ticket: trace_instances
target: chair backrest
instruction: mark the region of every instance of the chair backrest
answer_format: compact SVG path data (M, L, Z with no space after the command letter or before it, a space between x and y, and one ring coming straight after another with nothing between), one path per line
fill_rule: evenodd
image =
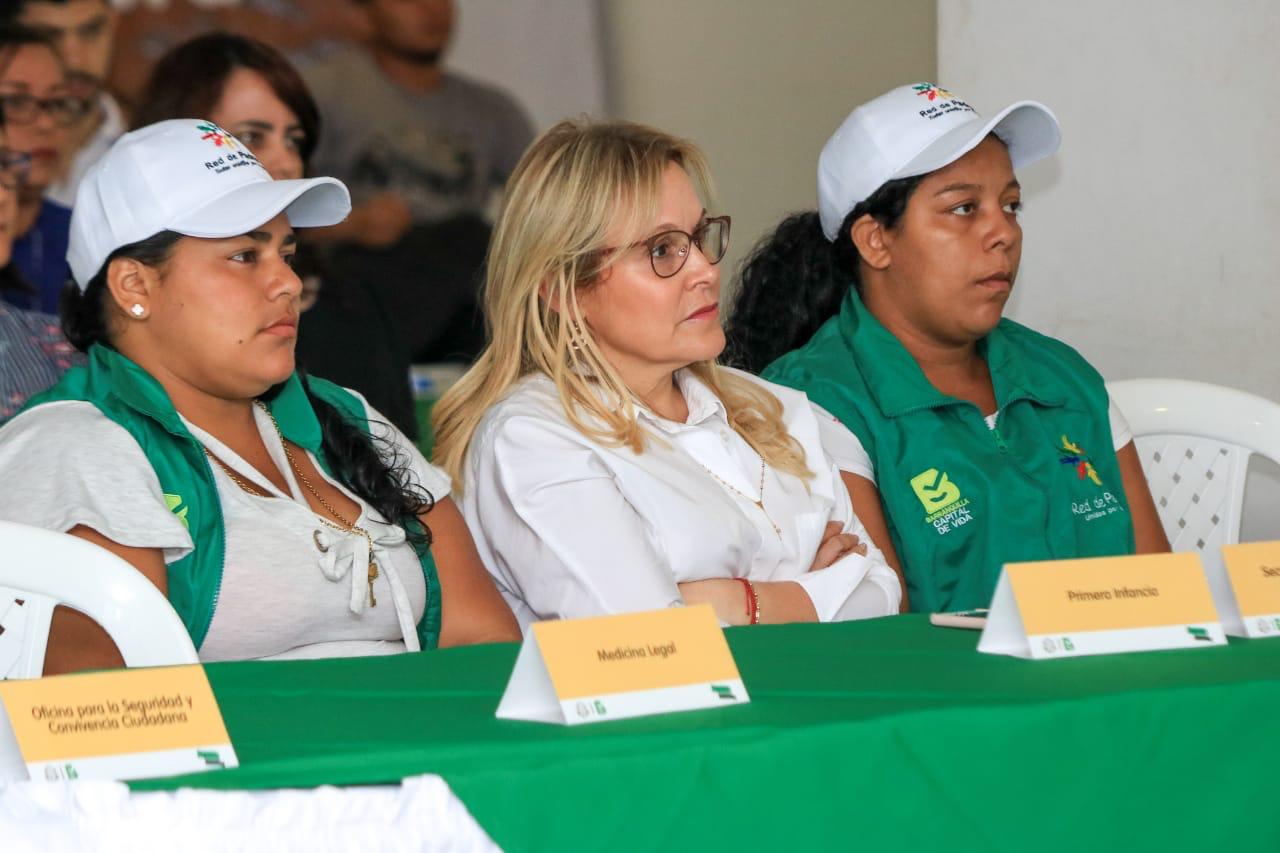
M1186 380L1164 379L1135 379L1107 383L1107 390L1130 424L1141 461L1166 534L1175 551L1198 550L1217 560L1220 546L1239 541L1245 480L1250 458L1255 453L1280 463L1280 404L1236 389Z
M118 647L127 667L198 663L198 656L186 628L163 594L133 566L113 554L77 537L8 522L0 522L0 679L40 677L42 671L53 607L61 604L80 611L102 626Z

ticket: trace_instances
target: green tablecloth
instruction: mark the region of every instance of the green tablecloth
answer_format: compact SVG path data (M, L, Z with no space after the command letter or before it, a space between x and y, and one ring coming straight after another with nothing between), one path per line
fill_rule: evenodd
M570 728L494 719L493 713L517 653L513 644L382 658L302 662L213 664L207 668L242 766L235 770L135 783L137 790L190 786L236 788L382 783L425 772L441 774L495 840L508 850L712 849L1169 850L1280 850L1280 818L1275 793L1280 764L1280 640L1232 641L1229 647L1033 662L976 653L977 632L931 628L924 617L906 616L840 625L753 626L727 632L752 701L750 705Z

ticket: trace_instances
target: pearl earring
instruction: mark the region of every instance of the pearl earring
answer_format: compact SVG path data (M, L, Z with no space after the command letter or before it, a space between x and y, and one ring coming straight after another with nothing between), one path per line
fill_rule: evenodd
M130 310L134 317L141 318L145 313L145 308L140 304L134 303Z

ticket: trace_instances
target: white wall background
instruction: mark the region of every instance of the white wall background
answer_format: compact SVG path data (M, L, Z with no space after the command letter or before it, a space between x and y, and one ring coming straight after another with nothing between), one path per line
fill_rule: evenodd
M1182 377L1233 386L1280 401L1280 106L1280 4L1271 0L1072 0L938 0L938 80L988 114L1022 97L1040 100L1057 112L1065 138L1059 156L1023 171L1026 204L1023 264L1009 311L1015 319L1074 344L1110 379L1150 376ZM1280 475L1268 464L1258 464L1250 477L1243 534L1245 539L1280 538Z
M539 132L562 118L585 113L599 116L605 113L607 93L599 0L455 0L456 18L454 38L447 60L450 68L504 88L516 96L529 113Z
M935 71L935 0L601 0L613 111L619 117L644 122L695 140L706 153L717 184L721 212L733 215L733 232L723 282L760 236L774 227L789 212L816 208L816 158L824 142L855 105L907 80L930 79Z
M541 130L563 117L584 113L642 121L694 140L707 152L719 191L720 209L734 216L731 250L724 263L726 278L754 242L789 212L814 208L816 156L828 136L853 106L905 81L933 78L936 63L935 0L797 0L788 4L771 0L455 0L458 20L448 64L459 71L505 87L522 101Z

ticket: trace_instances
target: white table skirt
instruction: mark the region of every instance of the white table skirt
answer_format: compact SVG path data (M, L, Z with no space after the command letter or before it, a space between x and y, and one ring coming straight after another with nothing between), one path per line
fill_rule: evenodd
M218 851L493 851L498 849L440 777L425 775L404 780L400 786L232 791L184 789L173 792L131 793L123 783L97 781L0 783L0 847L7 853L49 853L53 851Z

